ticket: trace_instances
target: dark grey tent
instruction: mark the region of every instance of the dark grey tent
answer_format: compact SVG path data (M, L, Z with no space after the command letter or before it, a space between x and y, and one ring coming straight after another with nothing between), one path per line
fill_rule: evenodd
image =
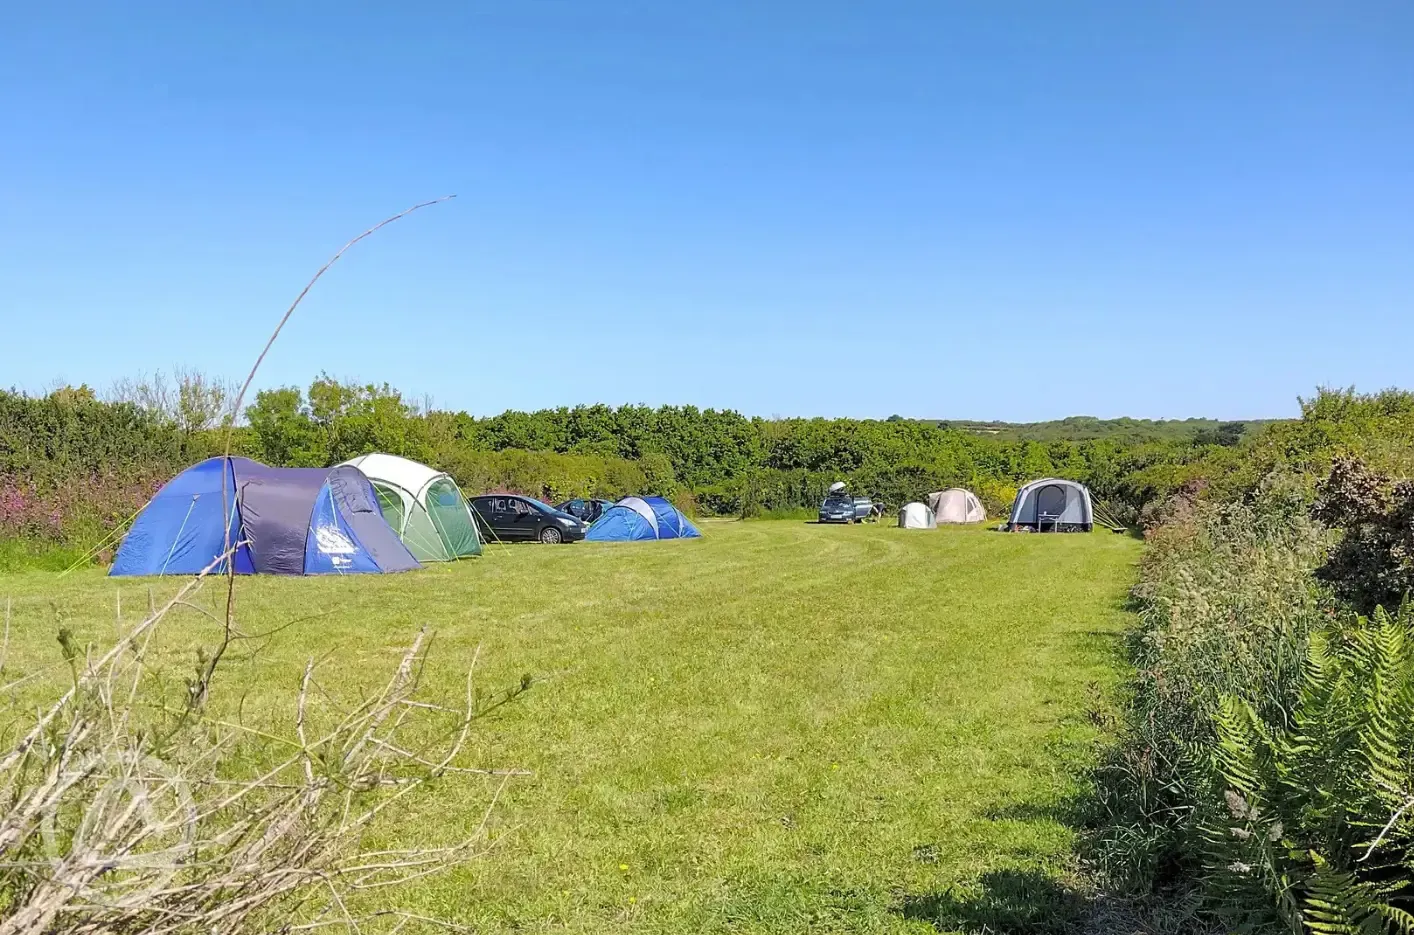
M1055 478L1048 478L1028 483L1019 490L1013 505L1007 528L1011 531L1067 532L1089 531L1093 530L1093 507L1088 489L1075 481Z

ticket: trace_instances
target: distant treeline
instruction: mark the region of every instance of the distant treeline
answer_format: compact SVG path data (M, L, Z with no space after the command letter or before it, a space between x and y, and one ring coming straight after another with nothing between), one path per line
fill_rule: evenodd
M1020 483L1048 474L1087 483L1113 516L1135 524L1185 484L1220 484L1231 490L1253 482L1254 451L1280 449L1302 422L1244 425L1242 431L1217 422L1138 423L1191 428L1185 435L1148 439L1141 433L1042 441L914 420L768 419L690 406L587 405L476 418L464 412L424 411L387 384L348 384L322 375L308 386L262 390L250 401L233 433L233 452L281 466L325 466L372 450L401 454L449 471L469 493L492 489L514 490L552 501L573 496L617 497L630 493L660 493L703 513L740 516L815 508L829 483L840 480L892 507L946 486L964 486L977 491L993 514L1005 510ZM0 537L88 546L128 518L160 483L184 466L223 451L233 393L229 384L194 373L180 373L170 386L160 378L126 381L102 398L87 387L65 387L43 396L0 391ZM1328 405L1341 394L1324 394L1306 406Z
M1105 439L1117 439L1137 442L1164 441L1230 445L1276 421L1269 419L1226 421L1198 418L1178 420L1153 420L1128 418L1102 419L1091 416L1073 416L1058 420L1030 423L987 422L952 420L920 420L939 427L992 436L1002 439L1040 441L1081 441Z
M708 513L749 516L758 512L814 508L831 482L844 479L855 489L893 506L948 485L974 488L994 512L1006 508L1019 484L1039 476L1058 475L1085 481L1121 515L1137 520L1144 506L1187 480L1186 467L1207 452L1239 445L1242 432L1215 433L1209 440L1197 425L1189 438L1150 441L1139 437L1044 442L979 435L975 432L904 420L750 418L736 412L683 406L588 405L476 418L464 412L421 411L386 384L353 386L322 376L304 390L292 387L261 392L246 413L246 425L238 430L241 451L272 464L325 465L374 449L401 454L447 469L470 491L503 486L553 501L572 496L616 497L631 492L658 492Z

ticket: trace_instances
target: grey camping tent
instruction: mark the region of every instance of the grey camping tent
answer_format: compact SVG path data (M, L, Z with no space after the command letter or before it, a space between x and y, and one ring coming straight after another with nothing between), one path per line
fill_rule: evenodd
M1090 493L1086 487L1074 481L1055 478L1047 478L1028 483L1019 490L1013 505L1007 529L1011 531L1064 532L1090 532L1093 528L1093 511Z
M933 529L937 527L937 523L933 511L923 503L917 502L910 502L900 509L898 516L898 528L919 529Z

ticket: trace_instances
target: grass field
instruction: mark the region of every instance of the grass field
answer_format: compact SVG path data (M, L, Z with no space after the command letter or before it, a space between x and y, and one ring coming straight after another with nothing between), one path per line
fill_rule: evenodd
M1072 833L1055 814L1080 781L1096 736L1086 713L1117 674L1113 648L1139 543L1125 536L1009 536L979 529L904 531L889 527L823 527L796 522L706 523L703 541L492 548L483 559L409 575L336 579L249 579L239 583L240 617L250 630L307 617L277 634L252 659L234 659L224 685L245 692L248 718L287 712L306 658L319 656L326 680L352 690L380 682L419 625L437 632L430 678L450 695L459 692L458 671L481 645L480 684L491 687L534 676L532 690L482 720L472 758L480 765L530 769L534 776L514 781L496 811L497 845L486 860L419 884L402 903L492 932L946 932L1008 922L1007 912L1047 914L1054 895L1047 881L1064 874ZM94 569L59 579L46 573L0 576L0 598L12 597L11 671L58 658L54 634L61 623L93 639L109 638L118 591L128 617L177 587L178 581L111 581ZM432 838L465 828L481 818L488 790L473 782L444 788L400 822L401 835ZM211 624L188 610L179 629L193 644L212 635Z

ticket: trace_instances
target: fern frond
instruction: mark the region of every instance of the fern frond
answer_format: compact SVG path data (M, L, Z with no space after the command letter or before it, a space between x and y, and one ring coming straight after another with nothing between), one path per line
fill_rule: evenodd
M1389 905L1381 905L1375 910L1384 922L1384 931L1399 935L1414 935L1414 914L1397 907Z
M1216 742L1213 757L1214 768L1227 784L1249 799L1260 790L1258 744L1260 739L1255 726L1257 718L1250 705L1244 700L1232 695L1222 696L1214 720Z
M1351 874L1335 870L1318 854L1313 853L1314 871L1308 881L1303 902L1303 920L1308 930L1317 935L1379 935L1384 929L1384 913L1394 908L1377 900L1370 887L1361 883Z
M1378 608L1364 639L1364 661L1367 667L1363 705L1364 723L1359 736L1361 756L1368 771L1370 795L1388 808L1399 807L1409 796L1408 772L1403 759L1402 748L1407 726L1399 720L1405 709L1409 689L1410 653L1402 623Z

